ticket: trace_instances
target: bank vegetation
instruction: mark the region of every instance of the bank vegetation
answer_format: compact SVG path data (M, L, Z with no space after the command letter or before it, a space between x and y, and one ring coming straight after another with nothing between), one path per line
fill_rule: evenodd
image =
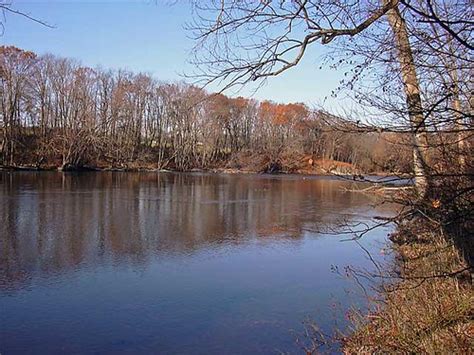
M407 134L352 131L354 124L320 110L312 109L301 103L285 104L209 93L190 84L162 82L147 74L84 67L78 61L47 55L39 56L31 52L12 47L0 47L0 165L4 167L71 170L85 168L130 169L170 169L184 171L195 169L229 169L259 172L292 172L315 173L336 172L346 174L358 172L408 173L410 169L410 152L399 143L408 138Z

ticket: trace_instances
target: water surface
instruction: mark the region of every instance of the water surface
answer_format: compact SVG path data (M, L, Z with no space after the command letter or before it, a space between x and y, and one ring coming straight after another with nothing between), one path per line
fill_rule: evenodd
M351 304L363 305L360 289L332 271L332 266L370 268L371 264L364 251L353 242L340 242L348 236L320 232L342 220L369 221L371 216L392 213L389 208L374 208L375 198L346 190L352 186L348 182L313 177L152 173L105 173L1 172L0 179L0 354L33 353L120 353L201 354L302 352L295 339L303 340L304 321L313 318L326 333L346 324L344 313ZM362 242L378 257L389 228L368 233Z

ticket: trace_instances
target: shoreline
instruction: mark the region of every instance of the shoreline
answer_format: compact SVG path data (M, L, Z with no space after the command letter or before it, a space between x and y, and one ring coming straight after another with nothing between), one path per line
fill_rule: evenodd
M30 172L60 172L69 173L92 172L128 172L135 173L139 172L150 173L201 173L235 175L240 174L247 175L266 175L270 176L287 175L315 177L334 177L344 179L348 181L375 183L386 183L383 181L373 181L368 179L373 178L384 179L382 178L393 178L394 181L409 181L411 177L407 174L402 173L390 172L351 173L341 172L299 170L290 172L285 171L265 172L247 169L225 168L208 168L210 169L195 168L187 170L163 169L144 167L137 167L129 168L84 166L79 168L74 168L62 169L54 166L48 167L22 166L0 166L0 171L4 171L17 172L21 171ZM394 182L390 179L389 184Z
M394 264L385 268L377 275L367 275L375 279L383 279L383 285L377 292L377 298L370 301L373 309L366 314L352 312L351 319L353 327L351 334L341 340L344 354L363 353L390 353L395 352L410 353L414 351L418 353L469 353L474 331L474 314L472 276L472 268L455 245L452 238L460 239L469 237L465 231L458 235L448 237L441 226L421 216L411 220L403 220L391 236L391 249L395 256Z

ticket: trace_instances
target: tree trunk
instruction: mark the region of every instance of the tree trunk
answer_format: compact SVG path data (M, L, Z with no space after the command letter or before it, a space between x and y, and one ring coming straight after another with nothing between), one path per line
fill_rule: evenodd
M464 134L464 130L463 119L461 104L459 94L459 87L458 72L455 64L453 60L450 64L449 72L452 83L452 90L453 98L452 107L454 111L455 123L455 128L457 129L458 149L458 160L461 173L464 173L466 169L466 159L465 155L466 149L466 138Z
M409 118L413 136L413 166L415 178L415 185L419 198L422 199L428 196L430 188L430 182L428 174L428 169L426 161L428 146L427 136L425 126L419 83L416 73L416 69L410 44L405 20L403 19L397 6L387 12L388 21L393 32L395 48L397 49L403 83L405 91ZM381 0L384 6L389 0Z

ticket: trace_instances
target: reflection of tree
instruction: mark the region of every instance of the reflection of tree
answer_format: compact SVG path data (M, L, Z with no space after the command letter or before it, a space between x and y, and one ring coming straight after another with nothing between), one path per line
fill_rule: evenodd
M299 179L272 177L200 175L184 174L94 173L81 175L48 173L16 173L0 175L0 216L2 220L0 244L1 286L10 288L14 282L22 283L38 274L42 276L71 270L81 264L90 265L115 260L142 264L153 255L164 257L178 253L188 253L212 245L238 245L257 237L259 243L272 243L277 240L301 238L307 227L334 223L341 214L367 206L369 201L366 196L342 191L341 186L347 182L310 179Z

